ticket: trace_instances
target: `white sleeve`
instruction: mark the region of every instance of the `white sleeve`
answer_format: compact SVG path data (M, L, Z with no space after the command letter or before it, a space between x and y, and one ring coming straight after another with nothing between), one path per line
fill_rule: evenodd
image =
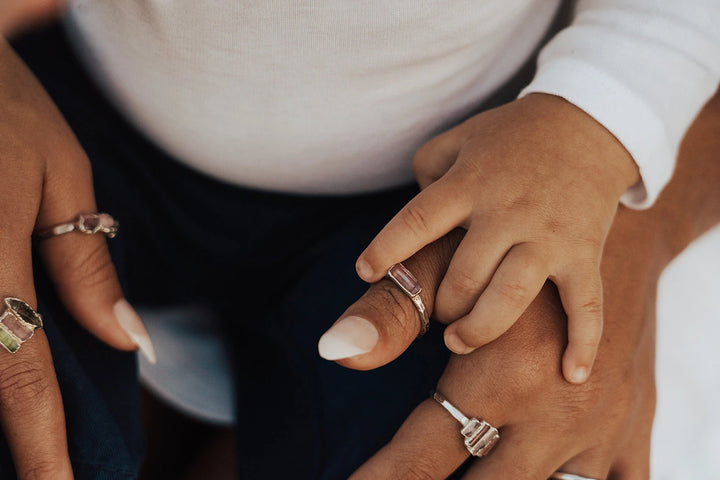
M585 111L608 129L624 146L632 156L640 171L641 181L626 191L620 200L631 208L645 208L651 206L672 175L679 145L687 129L701 108L717 89L720 82L720 0L579 0L573 23L555 36L541 52L535 79L521 92L520 97L535 92L550 93L562 97Z

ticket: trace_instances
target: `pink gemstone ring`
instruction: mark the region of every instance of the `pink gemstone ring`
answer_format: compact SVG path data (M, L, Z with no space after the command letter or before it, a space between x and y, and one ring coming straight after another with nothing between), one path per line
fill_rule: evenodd
M109 238L115 237L119 228L119 223L110 215L106 213L85 213L79 215L74 221L59 224L40 231L34 235L38 238L43 239L61 235L75 231L87 234L91 234L100 233L104 234Z
M482 419L472 418L468 418L446 399L443 395L436 391L433 394L433 398L455 418L462 426L461 433L465 438L464 442L467 449L471 455L478 457L483 457L488 454L498 441L500 437L498 430Z
M0 344L11 353L15 353L20 349L21 345L30 339L37 328L42 328L43 325L41 316L34 311L27 303L17 298L12 297L4 298L5 310L0 317Z
M401 263L398 263L389 268L386 276L390 279L408 296L415 306L419 314L421 322L421 327L418 336L424 335L429 330L429 317L425 306L420 296L422 288L417 280L411 272Z

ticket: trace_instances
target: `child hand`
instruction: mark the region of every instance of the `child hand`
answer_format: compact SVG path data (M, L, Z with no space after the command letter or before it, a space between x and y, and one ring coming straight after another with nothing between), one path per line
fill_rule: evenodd
M568 345L563 358L564 377L572 383L584 383L592 368L602 329L602 286L599 267L604 243L622 193L640 179L632 158L615 137L589 115L560 97L543 94L532 94L504 106L480 114L426 143L416 154L412 165L423 191L410 201L380 232L357 260L357 272L365 282L380 281L390 266L405 259L458 226L468 231L456 252L437 293L434 316L442 322L454 322L445 329L445 343L454 353L465 354L495 339L511 327L536 296L548 278L557 285L568 319Z

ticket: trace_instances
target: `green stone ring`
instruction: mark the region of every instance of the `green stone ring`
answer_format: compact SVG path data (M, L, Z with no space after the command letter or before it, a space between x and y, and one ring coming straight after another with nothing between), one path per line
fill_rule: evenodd
M14 353L18 351L21 345L32 337L36 328L42 328L42 317L37 313L25 302L17 298L10 297L3 299L7 308L0 317L0 344L7 349L10 353Z

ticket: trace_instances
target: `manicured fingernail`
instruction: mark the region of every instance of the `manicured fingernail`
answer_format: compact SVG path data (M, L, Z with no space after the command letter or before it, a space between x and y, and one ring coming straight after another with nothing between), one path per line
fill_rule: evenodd
M361 258L356 263L356 270L361 279L367 281L371 281L374 273L372 268L368 262Z
M113 307L114 313L121 327L130 337L138 347L140 351L151 364L156 364L157 360L155 350L149 335L141 319L134 309L125 299L121 299Z
M588 369L585 367L578 367L571 373L571 377L570 379L572 383L578 384L583 383L587 380L588 376Z
M370 352L378 342L379 336L377 329L371 322L363 318L355 316L350 316L340 320L327 331L320 339L318 343L318 350L321 357L328 360L336 360L351 357Z
M448 333L450 334L446 334L444 338L446 346L454 353L462 355L470 353L476 349L467 345L461 340L457 334L453 333Z

